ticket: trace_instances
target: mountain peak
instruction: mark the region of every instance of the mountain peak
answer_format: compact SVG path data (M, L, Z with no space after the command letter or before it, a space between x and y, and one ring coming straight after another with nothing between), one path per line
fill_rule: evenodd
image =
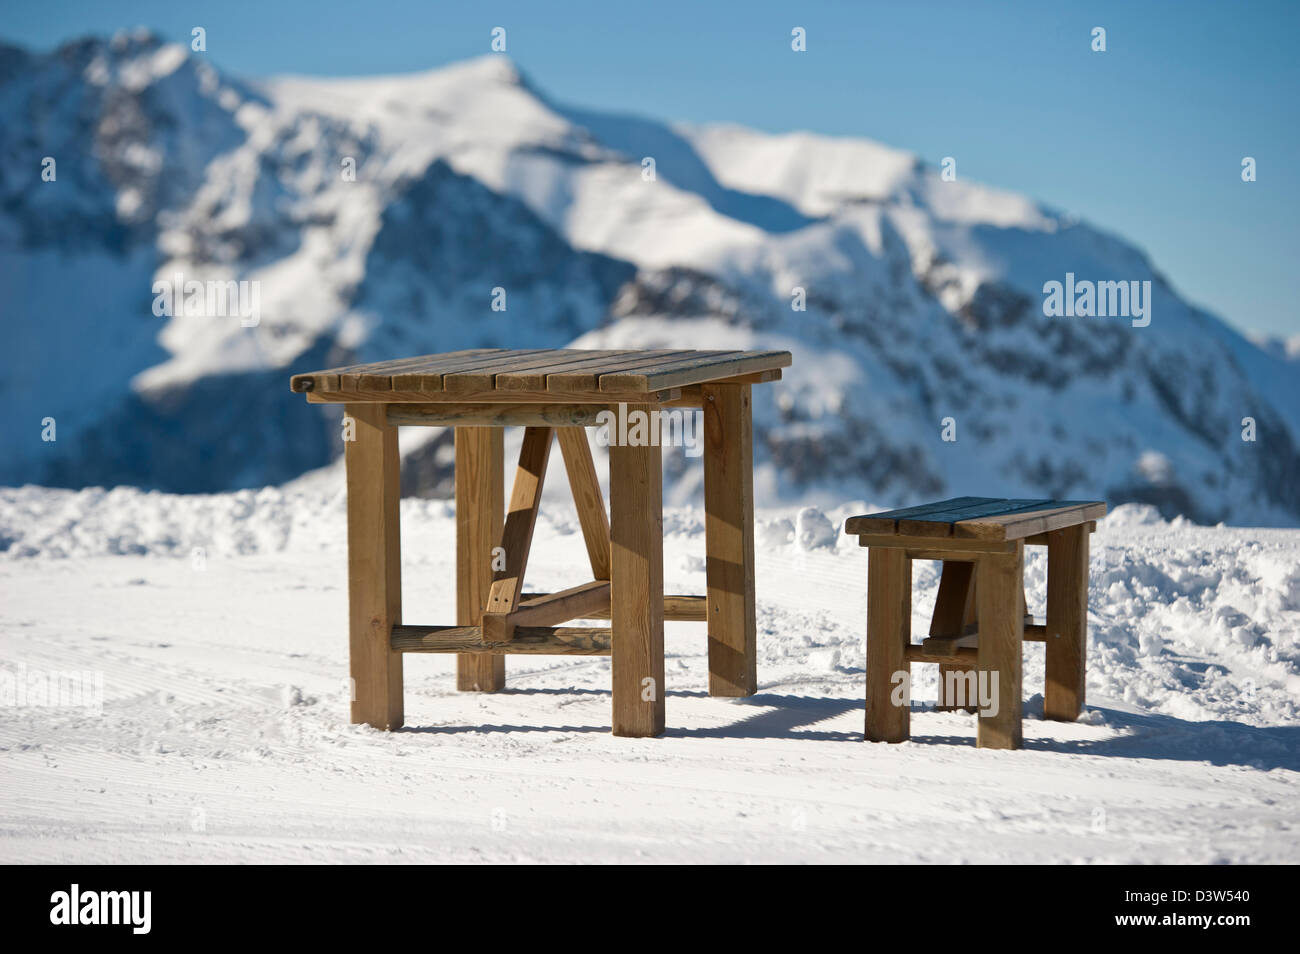
M1256 347L1183 301L1131 244L1050 214L1022 195L942 178L909 153L863 139L682 124L554 105L506 55L490 54L420 72L372 77L274 77L246 91L203 56L147 30L81 41L35 57L0 45L0 73L31 78L7 88L6 115L33 119L0 127L0 154L21 156L0 203L0 260L17 284L0 302L0 324L24 335L0 356L0 384L11 401L0 439L27 452L0 459L0 482L135 483L199 491L287 478L329 460L335 428L307 406L268 403L283 392L280 365L308 368L468 347L705 348L794 350L779 405L755 403L755 446L772 493L900 504L956 492L1142 502L1202 519L1294 524L1300 517L1300 383L1287 347ZM176 314L161 327L139 319L153 280L182 272L185 281L258 283L259 324ZM1113 287L1114 320L1046 319L1041 289L1068 276ZM59 448L31 447L26 423L50 415L63 424ZM68 314L62 337L26 320L30 314ZM1239 422L1247 415L1258 424L1261 454L1243 448ZM79 386L54 395L38 385L50 367ZM488 310L487 290L509 289L510 321ZM961 417L961 444L941 438L935 422ZM36 184L43 156L58 156L58 181ZM1149 287L1135 316L1119 289ZM206 395L236 394L214 420ZM97 435L136 435L133 453ZM697 478L677 475L675 494L693 495Z
M506 54L490 53L436 67L424 74L439 81L471 84L480 88L512 88L540 99L545 99L515 62Z
M527 85L524 77L517 64L506 54L490 53L453 63L441 68L437 72L458 73L488 81L493 81L505 85Z
M117 30L108 41L108 46L111 51L119 55L127 56L140 53L151 52L165 45L167 41L161 34L148 27L141 26L128 30Z
M131 29L118 30L110 37L94 34L66 41L57 47L53 55L60 60L76 60L104 53L120 59L129 59L142 54L153 53L168 43L158 31L142 26Z

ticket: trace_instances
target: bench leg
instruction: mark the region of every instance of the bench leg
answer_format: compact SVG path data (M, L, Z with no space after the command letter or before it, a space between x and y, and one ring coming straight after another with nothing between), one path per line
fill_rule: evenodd
M401 613L399 507L400 492L397 429L387 423L385 404L347 405L345 413L353 420L353 439L345 442L347 514L350 673L352 681L351 721L387 730L399 729L404 723L402 656L391 649L391 632Z
M503 429L498 427L455 427L455 497L456 509L457 625L479 625L493 579L492 550L501 541L504 504L504 471ZM457 658L457 689L461 691L497 691L505 688L505 656L495 654L459 654Z
M657 441L653 445L635 446L612 444L609 449L610 497L612 676L612 731L615 736L647 737L660 735L665 725L663 623L664 619L662 493L661 449ZM650 413L651 407L630 405L627 414Z
M709 691L712 696L751 696L757 689L756 609L755 598L751 386L747 384L703 385L704 449L704 483L706 522L706 565L708 624Z
M977 683L980 699L977 735L978 748L1020 749L1022 740L1022 645L1024 632L1023 597L1023 543L1017 541L1011 553L983 553L976 563L979 636L977 663Z
M1087 607L1088 599L1089 534L1085 524L1048 533L1048 574L1046 622L1046 676L1044 700L1044 718L1065 721L1075 721L1085 704Z
M866 656L866 698L865 737L868 741L901 742L910 738L910 667L905 655L906 646L910 643L911 597L911 563L903 549L873 547L868 550L868 600ZM900 688L898 676L901 672L906 678Z

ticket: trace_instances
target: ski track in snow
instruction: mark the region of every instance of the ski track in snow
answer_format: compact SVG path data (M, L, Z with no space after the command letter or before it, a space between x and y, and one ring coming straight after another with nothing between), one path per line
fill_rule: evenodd
M820 862L1300 862L1300 531L1211 528L1162 521L1147 508L1123 507L1100 525L1092 547L1088 713L1077 725L1041 721L1042 646L1025 645L1025 750L976 751L973 715L933 712L935 667L915 667L912 742L893 746L862 742L866 555L850 539L816 534L816 516L764 510L758 523L759 694L743 700L709 698L703 625L667 624L667 731L660 740L630 740L609 736L609 660L512 657L506 693L456 693L453 656L405 656L407 730L389 734L347 724L344 522L341 495L276 490L184 498L126 489L75 491L0 489L0 659L9 671L87 670L104 673L103 713L74 708L0 706L0 862ZM454 620L454 514L444 501L403 501L404 618L415 623ZM589 576L575 518L555 507L540 519L530 589L568 586ZM702 514L676 508L665 513L665 587L672 592L703 592ZM923 633L937 588L937 564L916 564L913 627ZM1045 594L1044 559L1032 550L1025 576L1030 607L1041 615Z

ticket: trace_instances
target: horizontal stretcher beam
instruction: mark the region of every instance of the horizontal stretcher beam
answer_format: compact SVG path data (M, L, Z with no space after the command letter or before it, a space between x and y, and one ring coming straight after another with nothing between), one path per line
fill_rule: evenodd
M519 654L552 655L611 655L611 630L607 628L567 627L517 627L511 640L483 640L480 626L437 626L399 625L392 628L391 648L398 652L483 654L496 655Z
M610 628L514 626L512 639L484 639L480 626L432 626L400 625L393 628L391 643L393 650L402 652L518 654L609 655ZM694 595L665 595L665 620L684 621L705 621L707 617L707 597ZM608 619L610 615L608 607L585 611L581 619ZM557 594L525 594L521 609L537 601L546 601Z
M671 594L664 597L664 619L671 621L706 621L708 617L707 596ZM570 617L574 619L610 619L610 612L608 606L587 612L580 616ZM535 600L545 599L556 594L531 594L526 593L523 597L525 604Z
M978 658L978 650L974 648L959 647L946 652L928 651L923 645L912 644L905 647L904 655L907 662L930 663L936 663L969 666L976 665Z
M973 661L977 652L978 631L971 631L960 637L928 637L920 644L913 644L907 647L906 655L909 662L931 662L955 664L960 662ZM1025 623L1023 629L1023 641L1046 641L1047 626L1041 624Z

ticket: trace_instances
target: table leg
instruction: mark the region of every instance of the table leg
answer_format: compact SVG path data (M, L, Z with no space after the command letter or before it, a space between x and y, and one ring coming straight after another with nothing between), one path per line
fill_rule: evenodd
M657 440L642 446L611 444L609 449L610 499L612 669L612 727L614 735L640 737L660 735L665 725L663 635L663 545L661 449ZM648 415L654 409L647 406L628 406L629 421L639 412Z
M352 682L351 722L365 723L388 731L404 725L402 655L391 650L391 630L401 617L399 502L400 495L397 429L386 422L386 406L382 404L346 405L345 413L353 422L352 439L345 441L349 591L350 666Z
M1015 749L1022 747L1022 660L1024 628L1023 601L1023 543L1017 541L1011 553L981 553L976 565L979 637L976 673L979 701L977 747Z
M1087 603L1088 599L1089 537L1086 524L1049 532L1048 537L1048 574L1046 624L1046 675L1044 701L1044 718L1073 722L1082 711L1085 701Z
M455 472L457 591L457 625L479 625L493 579L492 550L501 542L504 505L504 466L503 429L498 427L455 427ZM457 689L461 691L497 691L505 688L505 656L495 654L458 654L457 659Z
M868 551L865 738L869 741L886 742L906 742L910 736L910 666L905 653L911 638L911 563L904 549L872 547ZM900 688L898 677L901 672L906 678Z
M715 696L749 696L757 690L753 495L751 386L747 384L711 384L703 386L704 445L704 483L706 522L706 565L708 624L709 692Z

